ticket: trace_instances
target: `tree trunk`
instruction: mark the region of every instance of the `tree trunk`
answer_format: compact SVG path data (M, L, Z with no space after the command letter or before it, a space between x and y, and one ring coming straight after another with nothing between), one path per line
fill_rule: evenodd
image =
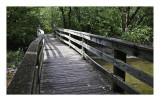
M54 25L53 22L54 24L53 17L53 6L51 9L51 26L53 29Z
M69 11L68 15L69 21L69 30L71 27L71 20L70 22L71 18L71 7L69 7Z
M84 29L84 27L81 23L81 17L80 13L81 15L80 8L76 7L75 8L77 19L81 27L82 31L86 31Z
M119 7L119 8L121 15L121 21L120 25L121 27L121 31L124 32L123 21L123 14L122 7Z
M65 18L63 7L59 7L62 13L63 20L64 28L66 28L66 24L65 21L66 23Z
M129 19L128 26L132 20L138 12L140 8L141 7L137 7L137 8Z
M119 10L121 14L121 22L120 23L121 31L126 33L128 31L129 27L129 26L131 22L134 18L138 12L140 8L141 7L137 7L133 14L132 14L130 18L130 7L127 7L126 10L125 16L124 18L123 11L122 7L119 7ZM143 18L139 20L138 23L142 21L143 19ZM134 24L133 22L131 29L132 28ZM125 18L125 23L124 21Z
M125 30L125 34L128 30L129 22L129 19L130 7L127 7L126 10L126 17Z

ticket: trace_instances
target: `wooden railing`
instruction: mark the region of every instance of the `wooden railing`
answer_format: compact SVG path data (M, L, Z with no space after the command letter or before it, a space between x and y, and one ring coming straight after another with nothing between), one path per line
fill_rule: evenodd
M148 60L152 62L153 62L153 47L151 46L143 45L135 43L122 40L114 38L106 37L92 34L84 32L77 31L73 30L60 28L56 27L56 32L59 39L73 48L77 51L87 59L89 60L102 70L113 82L113 90L117 92L123 92L125 91L130 94L138 94L140 93L125 82L125 72L140 80L153 88L153 76L150 75L127 64L125 63L126 61L126 55L128 54L141 58ZM107 70L104 68L99 64L92 59L85 51L86 50L87 50L93 53L103 59L113 64L114 65L113 72L113 74L111 71ZM98 44L114 49L114 56L112 56L101 51L91 46L84 41L87 40L95 43ZM75 46L75 43L81 46L81 48L78 48L76 44ZM80 37L78 38L73 38L75 37Z
M25 55L22 60L20 65L17 70L17 71L9 85L7 89L7 94L34 94L39 93L39 83L41 75L41 71L43 56L44 41L43 40L44 35L42 34L40 35L39 35L37 39L32 42L29 46L28 50L27 50Z

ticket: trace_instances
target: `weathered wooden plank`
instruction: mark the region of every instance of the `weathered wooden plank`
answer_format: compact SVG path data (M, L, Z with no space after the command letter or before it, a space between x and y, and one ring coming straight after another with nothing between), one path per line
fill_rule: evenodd
M94 48L86 44L81 41L77 40L73 38L70 38L70 40L82 46L91 52L95 54L101 58L102 58L107 61L111 63L115 66L126 72L140 80L152 87L153 87L153 77L150 75L146 73L131 66L118 59L116 59L113 57L102 52L101 51ZM67 35L58 33L60 35L64 37L69 38ZM78 49L76 49L79 53L83 54L83 52ZM65 43L68 43L69 44L66 40ZM76 48L74 45L73 48L75 47ZM62 38L61 40L63 40Z
M79 86L67 88L59 88L57 91L55 88L55 93L60 94L58 93L63 93L67 94L72 93L72 94L76 93L77 95L77 93L82 94L90 94L95 93L96 94L98 92L103 92L101 93L106 92L107 92L107 91L103 90L103 86L101 85L91 85L87 86L89 85L85 85L83 86ZM106 87L106 88L108 91L109 93L109 88L110 90L109 86L108 88ZM110 93L114 93L112 92L111 92Z
M51 48L55 47L60 48L62 47L56 47L60 45L66 46L61 49L63 50L59 49L63 57L57 57L56 59L52 58L46 58L43 63L41 82L40 93L43 94L100 94L111 94L115 93L112 90L112 83L96 69L88 62L84 61L81 55L80 55L71 48L66 52L65 48L68 48L68 46L59 42L58 42ZM71 47L73 47L82 53L83 51L67 41L61 38L59 39L61 40L67 44L71 45ZM49 40L46 42L50 43L53 41ZM107 90L104 90L104 86L105 88ZM58 62L62 62L63 63L58 63ZM47 38L50 39L50 37ZM74 56L72 55L73 53L74 55ZM52 45L54 44L49 44ZM65 53L65 57L64 55Z
M127 84L121 79L117 76L112 73L111 71L107 70L106 69L96 62L90 57L86 54L84 52L85 57L88 59L97 66L100 70L104 72L106 76L113 80L114 84L115 83L124 90L128 93L131 94L139 94L139 92Z
M113 75L113 73L108 70L107 70L100 65L91 58L85 53L80 51L80 49L79 48L75 48L75 47L77 47L72 44L71 46L75 46L74 47L78 52L79 50L80 54L84 55L85 58L90 60L91 62L92 60L92 64L93 63L101 69L105 74L107 76L112 79L114 83L115 83L124 90L130 94L139 94L139 92L127 84L122 80L115 75Z
M120 78L115 75L113 75L113 82L115 83L121 88L125 91L130 94L140 94L140 92L139 92L133 88L129 85L127 84Z
M73 47L71 48L73 48L78 52L81 54L83 54L83 51L79 49L79 48L65 40L59 37L60 40L69 45Z

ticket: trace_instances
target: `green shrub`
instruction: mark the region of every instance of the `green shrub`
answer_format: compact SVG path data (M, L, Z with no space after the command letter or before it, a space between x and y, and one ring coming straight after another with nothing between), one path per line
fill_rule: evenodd
M128 31L128 32L121 35L121 39L130 41L143 44L153 44L153 31L151 27L145 26L143 27L137 27L130 31Z
M23 59L24 53L23 49L20 48L16 51L7 51L7 68L17 68L20 64L22 57Z

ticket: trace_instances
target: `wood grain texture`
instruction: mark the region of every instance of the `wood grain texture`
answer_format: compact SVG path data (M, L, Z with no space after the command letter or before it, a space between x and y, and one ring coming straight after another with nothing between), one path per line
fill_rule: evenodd
M60 40L65 43L69 45L73 48L83 56L89 61L93 64L94 64L95 68L96 67L108 77L116 84L124 90L129 94L140 94L137 90L130 86L126 83L118 76L114 75L111 71L107 70L99 64L96 62L83 51L81 50L73 44L72 44L65 40L59 37Z
M146 73L131 66L118 59L116 59L110 55L107 54L102 52L102 51L99 50L93 47L92 47L89 45L81 41L77 40L73 38L71 38L64 34L60 33L58 33L59 35L63 37L68 38L72 41L82 46L91 52L103 59L113 64L113 65L126 72L138 79L142 81L148 85L152 87L153 87L153 76L150 75ZM67 44L71 44L69 43L67 43L69 42L61 39L63 41ZM77 49L76 49L77 51L79 50Z
M40 85L40 94L114 94L113 90L112 89L112 83L109 78L103 75L103 73L98 70L92 65L90 63L83 59L84 58L73 49L68 47L68 46L56 39L50 34L46 34L45 37L45 42L44 57L42 71Z
M59 27L55 28L59 31L72 34L73 35L80 37L84 37L83 38L96 43L99 44L104 45L104 46L118 50L128 54L133 55L137 57L145 59L150 61L153 62L153 46L144 45L136 43L123 40L115 38L102 36L88 33L84 32L77 31L75 30L68 29L58 28Z

